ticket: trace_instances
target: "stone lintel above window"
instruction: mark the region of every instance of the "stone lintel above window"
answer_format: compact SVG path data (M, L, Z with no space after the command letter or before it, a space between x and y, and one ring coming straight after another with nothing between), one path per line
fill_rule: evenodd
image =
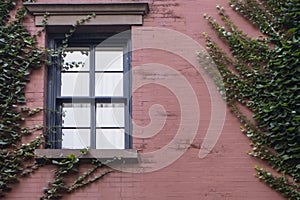
M143 25L143 16L149 12L149 5L145 2L141 2L115 3L109 2L111 3L24 3L26 9L35 17L35 26L43 26L44 17L47 13L47 25L72 25L76 23L76 21L84 18L89 15L96 14L96 17L85 23L85 25Z

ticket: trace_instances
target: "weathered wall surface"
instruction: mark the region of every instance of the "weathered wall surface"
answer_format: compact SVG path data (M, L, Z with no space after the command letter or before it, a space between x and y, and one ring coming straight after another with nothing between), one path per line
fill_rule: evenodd
M181 157L170 164L154 172L142 173L134 173L116 172L107 176L102 180L63 198L73 200L79 199L140 200L140 199L151 200L155 199L162 200L188 199L193 200L199 199L208 200L226 199L235 200L250 200L283 199L280 195L270 189L253 176L255 165L264 165L245 154L249 149L249 140L240 132L240 125L237 119L227 111L224 120L224 125L222 117L215 122L223 125L221 134L211 152L205 158L199 159L199 149L206 135L212 115L212 97L204 74L199 73L198 68L193 65L196 61L196 54L191 55L192 62L186 60L186 51L195 53L193 48L185 47L187 44L185 39L175 37L172 30L181 33L183 38L188 38L192 41L196 42L199 47L205 45L201 32L207 32L216 37L203 17L204 12L217 17L215 6L219 4L223 5L241 28L246 29L250 35L254 36L259 33L229 9L226 0L149 0L150 12L145 18L143 27L133 27L132 37L133 49L133 85L138 82L137 89L133 91L133 120L136 125L143 127L152 123L148 112L152 105L159 104L164 107L164 110L153 110L153 122L162 120L166 120L162 127L149 138L139 138L139 132L133 132L137 135L133 139L133 147L140 150L149 165L157 166L151 155L147 157L146 153L155 152L165 146L172 141L182 123L187 123L194 119L182 119L182 112L189 112L193 117L195 105L181 105L180 99L185 93L187 88L176 85L177 78L185 78L189 84L196 97L200 112L200 121L194 140L184 141L179 141L177 150L186 147L189 143L193 143ZM39 199L42 195L42 190L52 179L52 167L48 166L40 169L29 178L23 179L7 194L6 199ZM44 107L45 98L46 70L42 68L32 74L30 83L27 88L26 96L30 107ZM44 116L39 114L33 121L27 122L28 125L39 124L44 124ZM167 66L179 72L176 76L163 70L152 70L161 68L165 70L161 65ZM169 31L170 35L164 33L165 41L160 38L157 34L161 29L157 28L164 28ZM40 0L36 1L49 3L60 2L75 2L71 0ZM33 20L29 17L26 23L30 30L35 31ZM81 2L116 2L118 1L92 0L85 0ZM39 42L43 46L46 41L45 37L40 37ZM154 80L167 81L168 86L160 84ZM162 155L162 160L170 160L169 154ZM145 79L152 83L141 86ZM164 48L175 49L176 52L163 50ZM151 44L159 48L145 48ZM139 168L147 170L147 163ZM172 85L176 87L172 92ZM174 38L170 44L170 38Z

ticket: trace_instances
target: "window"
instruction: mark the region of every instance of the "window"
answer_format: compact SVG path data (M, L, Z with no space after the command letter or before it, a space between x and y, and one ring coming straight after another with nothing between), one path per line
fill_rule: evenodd
M143 25L144 16L149 13L149 5L145 2L111 2L89 3L50 3L28 2L23 4L34 18L35 26L39 27L44 26L44 17L47 12L47 35L49 40L48 47L52 49L57 49L61 46L61 42L71 26L75 24L77 20L84 18L88 15L95 14L96 17L87 22L78 29L69 44L68 49L56 58L51 58L53 65L48 68L46 124L48 128L46 147L56 149L59 155L63 152L58 149L79 149L87 147L94 149L118 149L131 148L131 119L130 114L131 110L130 87L131 76L130 71L130 62L131 58L130 51L130 34L115 38L104 44L102 42L109 37L125 30L130 30L133 25L138 26ZM49 151L39 151L48 157L53 157L53 150Z
M73 37L70 41L67 49L60 55L53 60L53 66L50 66L48 72L48 82L47 103L48 107L47 118L47 127L49 127L49 135L47 141L48 147L59 149L81 149L85 148L98 149L122 149L131 148L131 121L130 110L131 106L130 93L130 35L127 30L126 35L116 36L111 39L105 40L115 33L83 34L79 34ZM50 35L50 48L58 49L61 45L61 37Z

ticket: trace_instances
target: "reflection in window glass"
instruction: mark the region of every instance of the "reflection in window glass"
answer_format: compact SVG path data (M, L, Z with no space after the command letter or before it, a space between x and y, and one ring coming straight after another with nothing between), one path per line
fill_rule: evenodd
M96 73L95 76L95 95L98 96L123 96L123 73Z
M63 63L63 71L89 71L89 50L88 48L84 48L74 47L72 48L68 48L64 51L64 55L65 55L63 58L64 62Z
M89 74L87 73L62 73L62 79L61 92L61 96L88 96L89 94Z
M96 132L96 148L99 149L124 149L124 139L125 135L124 133L124 129L97 129Z
M81 149L88 148L90 145L90 130L88 129L63 129L62 132L62 149Z
M124 104L110 104L106 103L108 104L97 104L96 113L96 126L99 127L124 127Z
M65 127L90 127L90 104L81 104L77 103L73 104L69 103L65 103L61 106L63 106L62 110L63 116L62 126Z
M123 50L121 49L117 49L101 48L97 48L95 54L95 70L98 71L123 71Z

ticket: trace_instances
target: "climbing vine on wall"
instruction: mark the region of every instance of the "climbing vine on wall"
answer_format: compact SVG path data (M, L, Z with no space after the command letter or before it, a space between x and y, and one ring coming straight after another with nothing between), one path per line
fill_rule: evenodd
M0 129L0 189L0 194L10 189L10 183L16 182L20 174L24 175L38 167L30 162L26 164L34 155L34 151L40 144L42 140L38 137L27 144L21 144L21 138L41 128L40 126L30 128L21 126L25 119L33 115L39 109L31 110L25 107L25 96L24 92L25 86L28 81L28 77L32 70L41 67L43 52L36 47L36 39L30 35L22 24L22 21L26 12L24 9L19 9L15 16L15 20L10 20L10 12L15 6L15 2L10 0L5 0L0 3L0 56Z
M51 164L57 167L54 171L54 181L49 183L49 187L40 189L44 191L44 196L40 199L59 199L65 194L73 192L78 188L83 187L100 179L112 171L102 167L106 164L95 159L89 160L91 168L84 172L78 176L73 175L78 173L78 169L81 163L77 157L73 155L68 156L59 160L51 160L45 161L43 165L35 162L34 158L35 156L34 151L41 146L44 139L43 127L40 124L33 127L24 127L23 125L26 119L32 117L37 113L42 112L44 108L39 108L31 109L26 107L26 101L24 91L32 71L42 66L47 64L45 59L46 55L56 56L64 50L62 48L57 52L51 50L38 47L37 38L40 32L35 35L31 35L23 24L23 21L27 13L24 7L16 5L16 2L22 3L22 2L11 0L2 0L0 3L0 196L4 196L5 192L10 191L13 183L16 183L21 176L25 176L33 172L45 164ZM92 15L78 21L73 27L67 35L63 44L66 49L68 40L76 30L76 27L91 19ZM34 132L38 136L26 144L22 143L23 139L28 136L31 138ZM65 180L70 173L74 178L74 182L68 185ZM82 151L83 155L87 151ZM103 168L99 173L99 168ZM106 162L112 162L113 160Z
M251 139L252 151L248 153L265 161L283 175L278 177L256 165L257 177L290 199L300 199L300 102L300 4L299 0L289 0L285 1L275 0L247 0L243 1L232 0L228 2L233 10L249 21L262 32L262 36L255 38L249 37L232 22L222 6L216 6L224 23L220 23L215 19L205 14L204 16L221 39L226 43L230 50L230 55L221 49L210 36L204 33L207 48L210 58L217 67L222 78L215 77L216 83L226 91L225 99L232 112L240 119L242 131ZM247 118L241 110L241 106L248 108L254 114L252 120ZM198 55L202 58L207 57L204 53ZM212 74L212 67L207 66L208 70ZM210 63L206 61L206 66Z

